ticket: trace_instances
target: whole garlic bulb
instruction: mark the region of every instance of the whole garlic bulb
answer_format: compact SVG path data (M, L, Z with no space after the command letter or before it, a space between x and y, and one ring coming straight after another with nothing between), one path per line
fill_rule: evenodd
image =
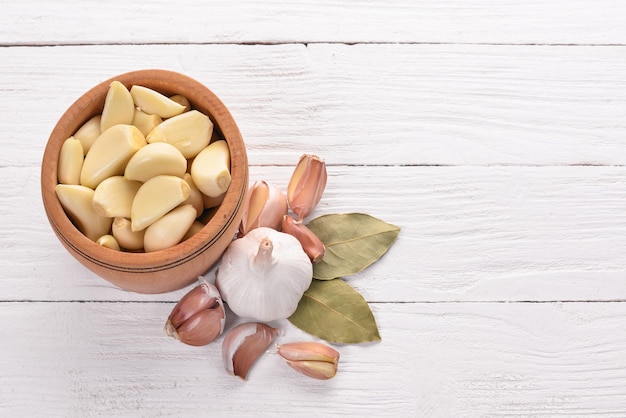
M294 236L265 227L260 227L250 231L247 235L232 242L223 255L216 276L216 285L223 299L237 316L264 322L287 318L294 313L303 294L312 282L312 263L299 242Z

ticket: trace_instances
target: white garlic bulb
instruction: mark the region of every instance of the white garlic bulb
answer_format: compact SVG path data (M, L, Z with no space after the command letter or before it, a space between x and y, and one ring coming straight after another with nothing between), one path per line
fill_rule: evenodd
M298 240L292 236L266 227L260 227L250 231L247 235L232 242L223 255L216 277L216 285L223 299L237 316L264 322L287 318L294 313L303 294L312 282L312 264Z

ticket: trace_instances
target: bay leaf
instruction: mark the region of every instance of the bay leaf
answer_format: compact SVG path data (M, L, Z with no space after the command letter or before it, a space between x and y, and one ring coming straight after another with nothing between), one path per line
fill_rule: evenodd
M314 280L301 299L295 312L289 319L292 324L306 332L332 343L356 344L357 343L377 341L381 339L374 316L368 304L359 292L341 279L335 279L326 281Z
M314 219L307 224L308 228L315 233L324 244L326 248L325 254L322 260L314 265L313 277L320 280L329 280L358 273L379 259L391 246L400 232L400 228L364 213L347 213L345 214L336 214L324 215Z

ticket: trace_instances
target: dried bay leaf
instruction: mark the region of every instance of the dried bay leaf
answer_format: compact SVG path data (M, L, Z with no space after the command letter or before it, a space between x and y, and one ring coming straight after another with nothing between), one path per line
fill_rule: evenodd
M320 280L328 280L353 274L360 272L380 258L391 246L399 234L400 228L369 215L361 213L348 213L344 214L336 214L324 215L310 221L307 225L325 245L326 251L323 259L314 265L313 277Z
M360 293L341 279L332 280L313 280L311 286L304 294L295 312L289 319L292 324L306 332L332 343L356 344L357 343L377 341L381 339L374 316L367 303Z

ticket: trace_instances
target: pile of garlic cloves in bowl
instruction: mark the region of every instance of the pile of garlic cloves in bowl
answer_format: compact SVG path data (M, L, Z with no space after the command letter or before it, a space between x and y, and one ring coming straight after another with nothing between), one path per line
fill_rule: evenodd
M301 299L313 280L313 265L323 258L325 250L324 243L303 223L319 202L326 186L327 176L325 162L317 156L305 154L301 156L289 181L286 195L277 187L265 181L257 181L250 184L244 205L242 218L237 235L224 252L217 266L214 283L201 276L197 283L174 307L165 324L165 332L183 343L193 346L201 346L213 343L222 336L222 354L224 367L231 374L246 380L250 369L280 335L280 330L270 324L289 318L296 310ZM314 341L289 341L275 344L277 353L291 368L308 377L324 380L333 378L336 374L340 355L338 351L325 343ZM225 330L226 308L243 321Z

